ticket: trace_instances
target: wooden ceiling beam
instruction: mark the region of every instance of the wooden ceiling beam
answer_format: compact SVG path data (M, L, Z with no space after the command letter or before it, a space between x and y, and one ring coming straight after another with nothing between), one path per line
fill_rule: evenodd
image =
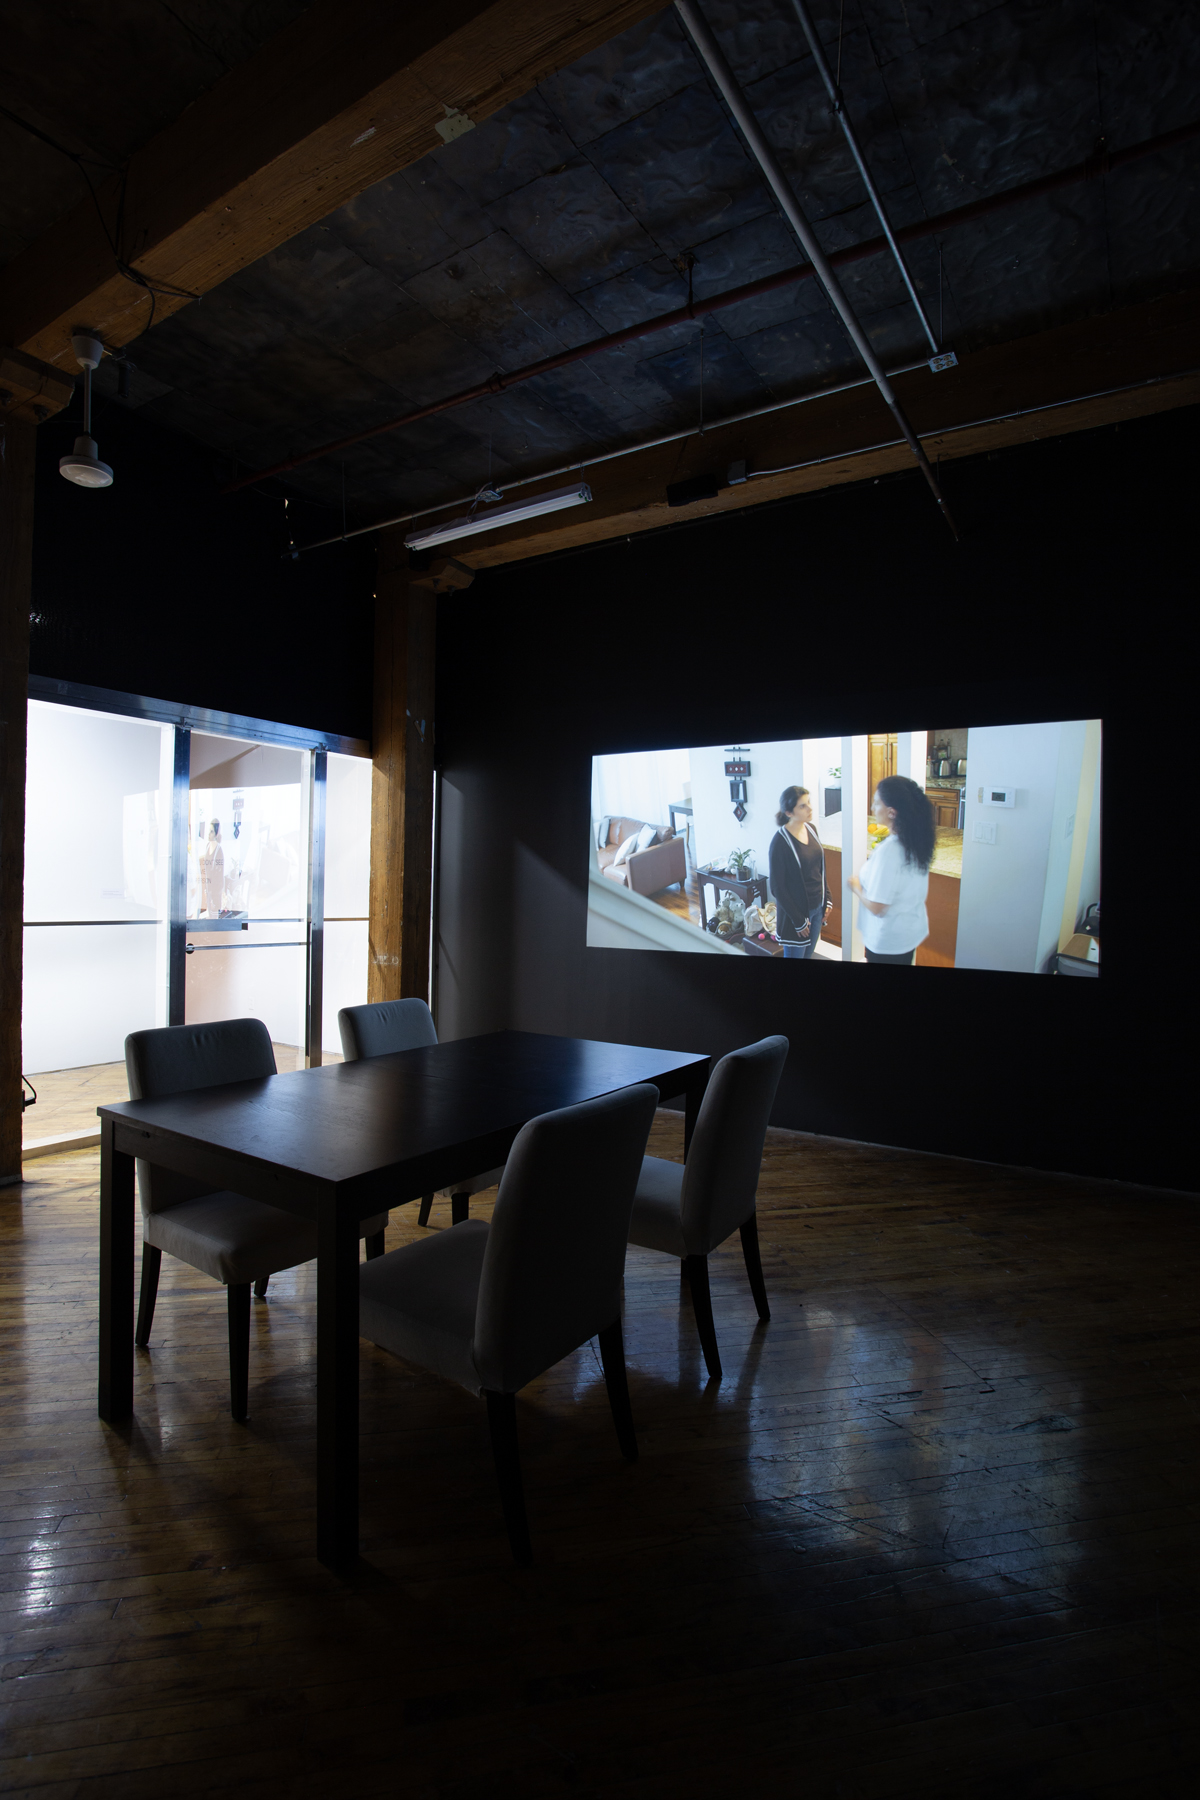
M381 180L412 164L660 7L661 0L446 0L437 5L398 5L395 0L317 0L296 21L215 84L99 189L99 206L113 238L121 215L120 255L126 264L168 291L155 295L154 317L160 321ZM0 340L74 373L69 334L82 325L116 348L140 334L149 319L149 292L121 274L92 200L88 198L0 272Z
M894 424L872 385L674 443L582 469L595 497L591 505L548 515L448 547L455 558L475 569L610 540L917 466L906 445L894 442ZM1110 314L1089 318L963 356L957 369L936 376L923 370L895 379L896 392L935 463L1200 402L1200 288ZM666 486L726 471L731 462L746 461L751 479L683 508L667 505ZM933 505L922 487L913 504Z

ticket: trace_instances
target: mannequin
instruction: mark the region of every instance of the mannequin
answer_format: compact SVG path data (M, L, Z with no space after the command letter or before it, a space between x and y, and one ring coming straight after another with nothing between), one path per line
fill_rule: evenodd
M224 855L220 835L220 821L214 818L210 825L204 854L201 864L201 883L202 911L213 917L219 917L224 888Z

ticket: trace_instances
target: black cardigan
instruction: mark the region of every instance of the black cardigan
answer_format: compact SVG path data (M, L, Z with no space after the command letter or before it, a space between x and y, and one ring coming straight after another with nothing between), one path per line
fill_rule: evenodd
M799 935L799 928L812 914L831 900L826 873L824 851L813 825L809 823L806 829L821 851L821 881L823 895L814 896L808 893L799 857L788 842L785 828L778 828L771 841L769 852L769 885L777 907L776 936L783 943L804 943L810 940Z

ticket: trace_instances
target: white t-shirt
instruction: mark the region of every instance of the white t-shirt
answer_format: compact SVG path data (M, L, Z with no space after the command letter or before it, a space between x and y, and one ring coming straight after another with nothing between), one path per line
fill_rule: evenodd
M916 948L927 937L929 929L926 907L928 872L915 862L908 862L903 846L893 834L880 842L859 871L859 880L864 898L886 905L888 909L883 915L872 914L866 906L859 907L859 924L864 947L881 954L904 954Z

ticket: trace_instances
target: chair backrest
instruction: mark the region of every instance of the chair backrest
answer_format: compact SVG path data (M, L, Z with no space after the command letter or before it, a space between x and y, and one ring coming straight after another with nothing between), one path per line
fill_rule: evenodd
M479 1286L473 1358L484 1388L512 1393L619 1318L627 1237L641 1164L659 1095L654 1086L643 1084L534 1118L517 1135L506 1164L492 1218Z
M773 1036L723 1057L713 1070L698 1115L686 1162L681 1197L681 1228L688 1254L707 1255L754 1212L765 1134L789 1046L785 1036Z
M400 1000L359 1005L341 1009L338 1014L338 1023L345 1061L352 1061L435 1044L439 1041L430 1010L424 999L409 998Z
M130 1099L153 1098L277 1074L277 1069L269 1031L261 1021L249 1018L144 1030L128 1035L124 1043ZM158 1212L211 1191L211 1184L137 1160L139 1190L143 1212Z

